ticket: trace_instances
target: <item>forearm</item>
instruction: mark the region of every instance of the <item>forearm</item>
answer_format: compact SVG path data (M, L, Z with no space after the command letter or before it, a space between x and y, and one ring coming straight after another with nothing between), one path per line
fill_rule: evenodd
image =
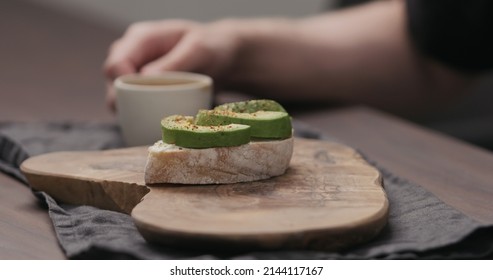
M412 48L406 29L404 7L400 1L387 1L373 3L356 8L300 20L277 20L255 21L238 25L245 27L240 31L242 43L240 53L231 70L229 80L230 85L275 98L290 100L336 101L363 103L398 111L437 104L449 100L464 91L470 80L463 76L424 58Z

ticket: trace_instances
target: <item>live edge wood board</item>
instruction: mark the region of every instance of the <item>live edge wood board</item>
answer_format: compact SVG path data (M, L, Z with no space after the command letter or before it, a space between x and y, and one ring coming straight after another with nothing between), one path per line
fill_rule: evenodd
M356 151L342 144L317 140L295 139L294 154L289 168L284 175L266 180L246 183L219 185L187 185L165 184L146 186L144 182L144 171L147 155L147 147L139 147L100 151L57 152L33 157L25 161L21 167L33 189L46 192L60 202L81 205L89 205L130 214L143 237L148 241L175 247L204 248L233 250L308 249L332 251L367 241L376 236L386 224L388 213L388 202L379 172L365 161Z

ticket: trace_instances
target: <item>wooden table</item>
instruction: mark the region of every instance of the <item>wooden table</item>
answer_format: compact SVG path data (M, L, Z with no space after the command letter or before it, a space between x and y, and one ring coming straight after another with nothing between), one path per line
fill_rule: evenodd
M334 137L358 149L369 157L396 174L420 184L448 204L477 220L486 223L493 223L493 164L493 154L487 151L430 131L388 115L366 108L358 107L340 110L324 111L299 115L297 118ZM0 173L0 259L57 259L65 257L58 244L46 210L40 207L38 201L24 185Z

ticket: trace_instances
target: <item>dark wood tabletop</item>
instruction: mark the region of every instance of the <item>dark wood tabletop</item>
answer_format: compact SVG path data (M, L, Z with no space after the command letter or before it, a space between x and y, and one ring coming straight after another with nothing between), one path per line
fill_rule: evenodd
M8 26L9 32L0 32L6 36L0 45L0 60L6 65L16 65L16 68L0 68L0 121L83 120L113 122L115 117L104 107L104 87L100 69L108 44L120 35L118 30L109 30L46 10L23 1L6 0L0 2L0 31ZM484 223L493 223L493 153L381 112L366 107L351 107L339 109L326 109L296 114L295 118L359 150L366 156L397 175L420 184L446 203L461 211L472 218ZM5 174L0 174L0 259L64 259L64 254L59 246L47 211L33 195L28 188ZM14 27L18 32L10 32Z

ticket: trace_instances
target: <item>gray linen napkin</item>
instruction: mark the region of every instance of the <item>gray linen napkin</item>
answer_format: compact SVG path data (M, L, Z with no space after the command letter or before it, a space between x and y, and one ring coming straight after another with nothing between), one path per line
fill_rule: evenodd
M377 163L373 163L383 174L385 188L390 202L390 212L388 224L375 239L367 243L341 252L333 253L318 251L285 251L243 252L232 253L179 250L148 243L142 238L128 215L87 206L69 205L57 202L45 193L35 192L36 196L45 201L60 244L68 258L81 259L238 259L413 259L417 258L440 259L464 259L491 258L493 254L493 225L484 226L445 204L423 188L413 183L398 177L387 171ZM30 156L60 150L97 150L122 147L118 128L111 124L81 123L0 123L0 170L26 183L18 168L21 162ZM295 121L294 126L299 137L316 138L328 140L329 138L306 125Z

